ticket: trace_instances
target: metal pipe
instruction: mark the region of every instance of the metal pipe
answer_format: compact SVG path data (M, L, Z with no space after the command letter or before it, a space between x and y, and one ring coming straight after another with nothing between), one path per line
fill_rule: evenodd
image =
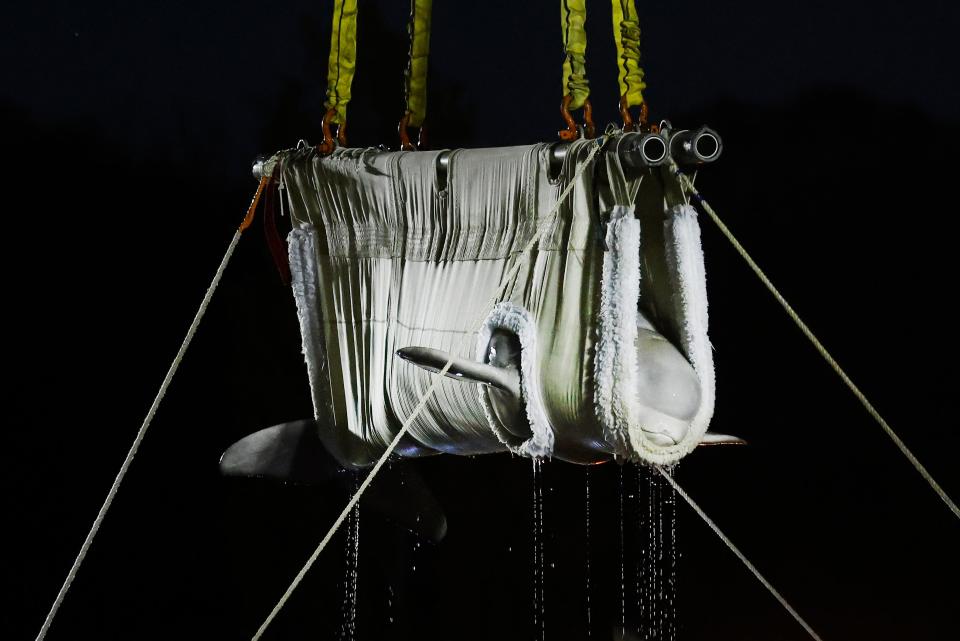
M722 151L722 143L718 133L706 127L695 130L684 130L662 134L644 134L620 150L621 160L627 167L634 169L644 169L665 164L671 156L680 166L698 165L715 161ZM558 176L572 143L558 142L550 146L549 170L551 176ZM439 185L445 185L452 152L448 150L439 154L436 161L437 177ZM259 156L254 162L252 170L255 178L260 180L267 157Z
M630 139L629 143L621 152L621 161L624 165L636 169L644 169L665 164L668 160L668 141L660 135L651 133L646 133L635 139Z
M682 130L671 133L669 140L670 150L670 155L679 166L696 166L712 162L718 159L722 151L722 142L718 133L704 126L696 130Z

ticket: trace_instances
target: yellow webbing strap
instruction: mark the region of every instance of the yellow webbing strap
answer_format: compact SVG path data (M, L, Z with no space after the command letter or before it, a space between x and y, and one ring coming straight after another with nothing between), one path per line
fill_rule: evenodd
M414 127L421 126L426 116L427 100L427 76L431 19L432 0L411 0L411 10L408 30L410 41L408 64L405 74L406 109L409 116L407 124Z
M564 97L569 94L572 98L568 106L571 110L583 107L584 102L589 96L590 91L585 68L585 53L587 44L585 28L586 14L585 0L560 0L561 8L561 22L562 34L565 56L562 69L562 88Z
M351 87L356 65L356 42L357 0L334 0L334 6L328 70L327 98L324 104L327 109L334 109L336 113L331 120L336 123L346 123L347 106L351 97Z
M640 33L639 20L634 0L612 0L613 27L618 59L618 79L621 96L625 96L625 107L641 105L644 101L642 90L646 88L643 69L640 65Z

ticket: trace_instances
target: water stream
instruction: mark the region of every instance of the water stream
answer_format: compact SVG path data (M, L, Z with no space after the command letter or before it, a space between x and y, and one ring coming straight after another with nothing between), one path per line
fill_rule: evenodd
M342 608L342 620L339 638L346 641L353 641L356 636L358 584L359 538L360 507L358 503L348 516L345 548L344 597ZM354 481L353 493L359 489L360 480L358 476Z
M533 458L533 582L534 625L535 637L543 641L546 637L545 594L545 566L544 533L543 498L543 461Z
M654 467L638 466L636 471L637 491L634 503L638 531L636 539L638 546L636 564L638 571L636 594L635 628L640 638L646 641L676 641L677 634L676 597L677 578L676 515L676 496L672 487ZM673 467L668 472L673 473Z
M590 475L591 467L587 465L585 476L585 511L586 515L585 534L585 560L586 558L585 577L586 611L587 623L587 638L591 638L592 634L591 588L591 568L590 557L591 553L590 530Z

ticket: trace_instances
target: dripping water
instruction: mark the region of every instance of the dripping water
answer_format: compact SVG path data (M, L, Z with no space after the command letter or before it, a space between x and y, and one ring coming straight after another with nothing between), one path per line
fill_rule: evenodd
M591 468L587 465L585 477L585 504L586 508L585 541L586 553L585 551L586 567L585 575L586 581L585 591L586 599L587 633L587 638L591 638L592 634L591 590L591 573L590 556L591 552L590 541L590 472Z
M391 626L394 624L393 601L394 593L392 585L388 585L387 613L388 619L388 625Z
M647 641L675 641L677 636L676 591L677 552L676 541L676 498L673 488L663 478L658 470L652 467L644 467L637 472L638 487L637 518L641 543L637 565L640 571L637 590L640 630L640 637ZM646 483L646 506L641 505L639 497L644 495L640 486ZM666 468L665 472L672 474L674 468Z
M636 621L636 630L639 637L644 627L647 616L648 599L644 591L646 584L644 578L646 574L645 562L646 556L643 543L646 531L645 526L646 522L644 509L646 505L644 498L644 491L646 487L646 467L637 464L634 468L635 475L634 513L637 529L637 551L634 556L634 589Z
M538 551L538 526L539 522L538 515L537 489L538 479L538 461L533 458L532 465L532 496L533 518L532 536L533 544L532 548L533 554L533 561L532 565L533 569L533 623L535 631L539 629L539 593L538 586L539 574Z
M415 573L417 568L417 563L419 555L419 551L421 546L420 538L414 537L412 547L412 551L410 556L411 560L411 573ZM417 518L418 523L420 520L420 515Z
M392 580L388 576L387 581L387 604L386 608L387 624L388 629L391 628L394 622L393 603L394 592ZM404 467L399 467L399 481L401 486L405 485L405 476ZM393 459L389 458L387 464L388 470L393 471Z
M654 611L653 594L653 571L654 565L652 543L654 499L653 494L653 480L650 474L650 467L643 466L643 472L645 479L646 493L645 509L638 510L642 515L640 527L643 540L641 552L643 558L641 564L642 568L643 612L642 622L644 639L651 639L653 632Z
M619 547L620 569L620 625L621 635L625 634L626 626L625 565L624 508L624 468L622 464L618 469L619 478L618 509L619 519Z
M665 507L668 513L669 525L669 556L667 592L667 611L668 615L666 641L675 641L677 634L677 612L676 608L677 584L677 550L676 509L676 490L671 483L666 488L667 492ZM666 470L668 474L673 475L677 466L675 465Z
M545 641L545 581L543 503L543 477L542 460L533 458L533 588L534 621L535 638Z
M661 480L651 473L653 479L654 497L655 502L654 511L654 525L655 569L654 582L655 586L654 601L656 605L655 612L656 618L654 624L654 629L657 639L662 639L663 633L663 595L663 521L662 498L662 485Z
M353 641L356 635L358 584L359 534L360 507L358 503L348 516L345 550L344 599L342 607L342 620L340 634L340 640ZM359 477L355 475L352 489L354 493L359 489L360 482Z

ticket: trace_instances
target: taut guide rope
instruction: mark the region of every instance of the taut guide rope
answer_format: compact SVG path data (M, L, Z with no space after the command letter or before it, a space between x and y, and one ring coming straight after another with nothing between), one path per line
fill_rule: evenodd
M217 288L242 234L252 222L258 203L269 178L265 177L261 180L243 221L234 234L178 351L170 366L138 432L80 549L55 599L37 636L35 641L43 641L102 523L111 505L139 447L178 369Z
M451 355L442 369L438 372L412 412L355 493L275 606L253 636L251 641L258 641L289 598L360 498L411 426L414 420L434 393L439 382L452 366L455 355L451 351ZM521 251L516 261L509 271L503 276L487 306L491 307L498 303L503 290L516 275L524 263L526 257L542 235L552 223L561 205L569 195L584 170L605 143L607 136L601 136L595 140L589 153L565 188L560 193L556 202L530 240Z
M807 632L815 641L822 641L821 638L799 614L755 567L693 500L676 482L664 468L656 465L656 470L672 485L674 489L691 507L767 589Z
M960 519L960 509L909 449L841 367L775 287L763 271L752 258L707 202L696 189L689 177L682 173L676 165L672 163L671 168L694 199L713 221L801 331L849 389L870 415L880 426L908 460L958 519Z

